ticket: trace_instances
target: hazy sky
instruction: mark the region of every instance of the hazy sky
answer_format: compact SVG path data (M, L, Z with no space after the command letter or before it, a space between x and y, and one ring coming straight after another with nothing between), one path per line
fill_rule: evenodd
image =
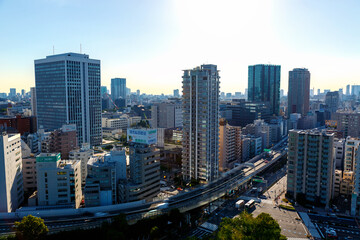
M204 63L218 64L221 78L221 91L228 92L244 91L247 86L247 65L272 63L281 65L281 86L287 93L288 71L297 67L307 67L311 73L311 87L335 90L348 84L360 84L360 1L316 0L281 0L277 1L263 0L232 1L222 0L130 0L124 1L62 0L0 0L0 92L9 92L9 87L28 90L35 85L33 60L45 57L52 54L54 45L55 54L67 52L80 52L80 42L82 46L82 52L88 54L92 58L101 60L101 84L110 87L110 79L114 77L125 77L132 92L139 88L141 92L157 94L163 93L170 94L176 88L181 89L182 70L195 67Z

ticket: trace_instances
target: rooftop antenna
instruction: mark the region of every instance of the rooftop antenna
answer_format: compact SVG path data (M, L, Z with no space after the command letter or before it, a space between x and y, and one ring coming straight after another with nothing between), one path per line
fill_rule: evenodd
M55 51L54 50L54 44L53 47L53 56Z
M80 54L82 54L82 46L80 42Z

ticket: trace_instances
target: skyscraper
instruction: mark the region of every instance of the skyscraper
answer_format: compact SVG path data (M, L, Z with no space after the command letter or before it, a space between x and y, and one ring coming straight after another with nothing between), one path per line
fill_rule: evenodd
M30 90L31 100L31 104L32 116L36 116L37 115L36 100L36 91L35 87L32 87Z
M179 93L179 89L174 89L173 92L174 97L178 98L179 97L180 97Z
M203 65L190 70L184 70L183 81L183 140L182 171L184 180L197 179L203 182L210 182L216 179L219 173L219 165L218 161L219 157L219 77L220 79L216 65Z
M351 95L358 96L360 96L360 85L352 85L351 88Z
M107 94L107 87L105 86L101 86L101 97L104 97L105 94Z
M293 113L299 113L305 116L309 110L310 88L310 72L305 68L296 68L289 72L289 76L288 95L288 108L287 115L289 116Z
M280 106L280 75L281 65L268 65L258 64L260 65L248 66L248 100L254 102L269 102L271 111L271 114L278 115Z
M349 96L350 94L350 85L347 85L346 88L346 95Z
M102 140L101 115L100 78L100 60L89 59L89 55L72 53L63 54L48 56L44 59L35 60L35 71L36 91L38 126L50 130L54 130L60 128L65 124L76 124L79 145L86 142L92 145L100 145Z
M126 94L127 96L126 89L126 78L115 78L111 79L111 95L113 100L120 98L126 99Z
M330 111L332 113L336 112L338 108L339 104L339 92L337 91L333 91L335 92L327 92L325 98L326 109Z
M9 98L10 97L15 97L16 95L16 88L10 88Z

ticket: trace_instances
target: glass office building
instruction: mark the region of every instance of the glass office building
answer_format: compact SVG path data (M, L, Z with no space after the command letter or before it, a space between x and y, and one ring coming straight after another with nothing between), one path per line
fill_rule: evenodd
M280 99L280 75L281 65L267 65L259 64L261 65L248 66L248 100L252 102L269 102L271 110L271 114L275 115L279 115Z
M118 98L126 99L126 79L124 78L114 78L112 79L111 80L111 95L113 100L120 99Z
M101 114L100 79L100 60L89 59L89 55L72 53L63 54L48 56L44 59L35 60L36 99L38 127L48 130L52 130L60 128L65 124L76 124L79 146L83 143L89 143L92 145L99 145L102 141Z

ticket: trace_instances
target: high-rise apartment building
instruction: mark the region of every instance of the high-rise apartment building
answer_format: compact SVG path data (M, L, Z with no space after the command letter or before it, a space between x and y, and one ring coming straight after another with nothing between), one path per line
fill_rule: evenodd
M0 136L0 212L14 212L24 200L23 182L22 167L22 163L21 142L20 134L7 134L3 131Z
M349 139L349 143L348 145L352 149L346 149L346 152L350 151L352 155L353 160L352 160L354 167L354 172L353 191L351 197L351 215L356 216L354 215L359 215L360 209L360 139L356 139L352 138L353 139Z
M219 164L218 160L219 156L219 81L220 77L216 65L203 65L193 69L184 71L183 80L183 141L182 170L183 176L185 180L197 179L203 182L210 182L216 179L219 174Z
M301 198L314 203L319 203L329 208L329 202L332 196L333 188L333 177L335 169L335 164L333 156L333 148L334 134L329 134L325 131L313 130L289 130L288 155L287 193L297 200Z
M303 117L307 114L309 110L310 90L310 72L305 68L296 68L289 72L289 76L288 95L288 106L287 113L288 117L293 113L300 113Z
M219 171L224 171L232 169L236 163L240 163L242 158L241 157L241 141L242 143L241 134L241 127L231 126L227 124L225 119L220 119L219 130Z
M86 142L92 145L98 145L102 143L101 114L100 77L100 60L89 59L89 55L72 53L63 54L48 56L44 59L35 60L36 101L37 108L38 126L47 130L54 130L59 128L65 124L76 124L78 141L79 145Z
M354 137L360 137L360 112L340 111L335 112L337 113L333 113L331 118L336 121L337 125L337 131L341 133L345 138L349 136Z
M33 87L31 88L30 89L31 105L32 116L36 116L37 115L36 100L36 89L37 88Z
M280 103L280 77L281 65L268 65L260 64L258 65L248 66L248 100L254 102L267 102L270 104L271 114L275 115L279 115Z
M111 80L111 96L113 100L120 98L126 99L127 94L126 91L126 78L114 78L112 79Z
M81 167L80 161L66 160L61 160L61 156L60 153L40 153L36 158L37 182L37 189L38 203L40 206L73 205L75 208L79 207L82 199L81 178Z

